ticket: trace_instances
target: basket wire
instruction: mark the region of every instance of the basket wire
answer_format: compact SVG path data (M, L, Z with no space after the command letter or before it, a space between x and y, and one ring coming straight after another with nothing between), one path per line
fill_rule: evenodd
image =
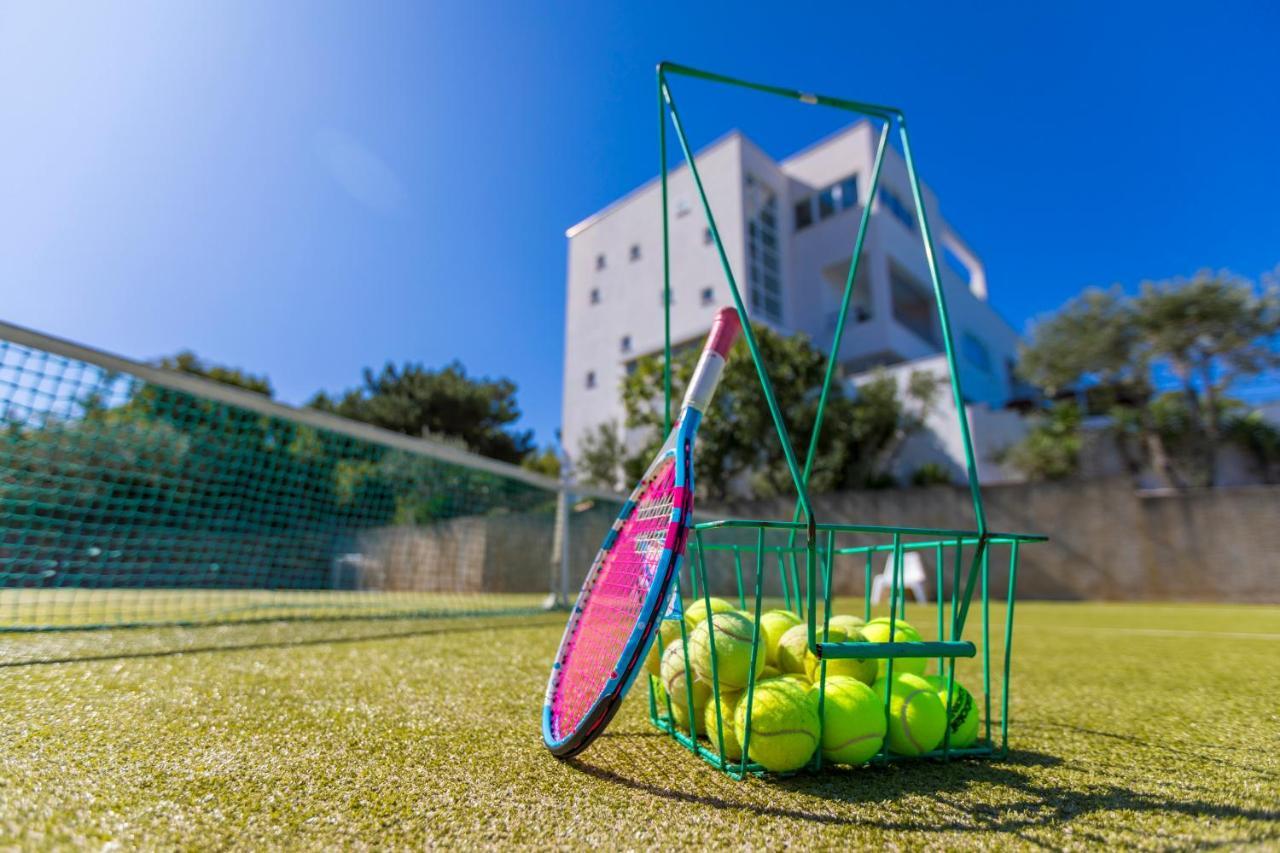
M990 532L985 515L956 359L948 310L904 116L897 108L755 83L664 61L657 68L664 294L664 415L668 432L671 425L671 283L667 127L670 120L702 208L783 453L796 494L791 521L730 519L698 523L675 592L678 614L683 613L684 591L704 605L714 630L707 556L729 554L738 606L745 610L750 600L754 622L750 673L743 700L749 722L754 699L767 565L775 566L781 604L808 624L808 650L818 657L819 720L824 716L827 661L833 658L884 658L886 679L891 680L896 658L936 658L939 674L946 677L948 717L955 691L957 658L981 657L983 736L972 748L952 748L949 724L940 747L918 758L943 758L1002 755L1008 750L1008 697L1015 587L1020 543L1044 540L1043 535ZM881 125L866 198L862 209L805 460L801 467L780 411L669 83L674 75L855 113ZM807 492L829 394L838 372L838 356L888 142L896 127L933 288L965 461L976 530L818 523ZM764 771L749 759L751 725L744 727L741 760L725 759L722 708L715 643L709 644L716 729L710 734L714 748L699 742L687 624L680 618L680 636L685 662L687 728L677 725L669 694L650 680L649 720L684 746L736 779ZM873 560L881 554L890 554L889 643L830 642L829 621L832 610L834 561L862 557L863 619L871 619ZM896 642L896 624L907 617L902 557L913 550L934 555L937 640L929 642ZM999 704L999 743L992 739L992 687L990 649L990 562L993 546L1009 549ZM979 592L982 646L964 638L974 592ZM754 542L718 543L708 539L754 531ZM887 741L871 763L885 763L914 757L889 753ZM838 537L877 537L871 544L840 545ZM945 567L951 566L950 602L943 601ZM806 767L817 771L823 764L820 747ZM754 585L743 562L754 563ZM885 712L888 717L891 697L885 690Z

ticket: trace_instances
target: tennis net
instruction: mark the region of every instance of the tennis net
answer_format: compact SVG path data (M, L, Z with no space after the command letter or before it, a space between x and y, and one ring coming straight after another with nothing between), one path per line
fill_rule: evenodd
M272 620L527 613L567 600L567 564L588 562L618 504L609 494L584 504L552 479L433 441L413 438L309 409L290 408L262 395L183 373L145 365L0 322L0 632L104 627L209 625Z

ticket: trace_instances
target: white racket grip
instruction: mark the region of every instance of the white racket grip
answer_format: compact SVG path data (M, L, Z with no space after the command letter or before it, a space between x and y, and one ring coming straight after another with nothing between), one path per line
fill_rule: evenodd
M684 400L683 406L705 413L718 385L726 362L724 357L714 350L706 349L702 354L696 368Z

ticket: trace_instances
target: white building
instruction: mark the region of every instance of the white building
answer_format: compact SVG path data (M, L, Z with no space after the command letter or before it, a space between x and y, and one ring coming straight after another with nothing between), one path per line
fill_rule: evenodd
M805 332L820 349L829 350L861 211L868 202L874 205L839 359L850 382L874 367L888 367L905 377L912 369L945 370L937 312L903 158L891 147L887 151L875 202L867 198L878 133L868 122L859 122L778 163L738 131L727 135L697 154L699 169L729 261L753 319L785 333ZM630 362L663 346L660 182L655 179L569 229L562 442L573 458L585 434L601 422L624 422L619 386ZM1011 398L1017 334L989 305L984 265L942 214L935 194L923 185L926 210L940 257L963 383L972 422L978 412L996 412ZM702 340L716 309L732 301L689 171L683 166L669 174L673 345ZM915 437L898 462L903 476L926 461L939 461L962 476L963 457L949 395L929 422L936 435ZM1004 479L988 460L982 467L985 478Z

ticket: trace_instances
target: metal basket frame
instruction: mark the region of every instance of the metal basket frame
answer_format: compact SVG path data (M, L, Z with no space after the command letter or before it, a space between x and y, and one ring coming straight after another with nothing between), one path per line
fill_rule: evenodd
M707 558L715 553L732 555L740 607L752 603L755 625L750 672L755 672L761 641L759 626L766 584L766 554L774 554L782 604L808 623L808 649L821 660L818 687L820 720L825 699L827 660L842 658L886 658L886 676L892 679L895 658L937 658L939 671L947 676L947 708L954 693L956 659L978 657L979 645L964 636L974 591L980 592L979 607L982 616L983 736L973 748L951 749L949 727L941 747L920 758L988 757L1007 753L1009 684L1015 587L1020 544L1045 540L1041 535L993 532L988 527L965 408L947 304L903 111L897 108L756 83L663 61L657 69L663 253L664 413L670 430L672 380L670 214L668 199L667 122L669 117L697 193L785 459L795 491L796 504L790 520L723 519L696 524L676 594L681 603L683 586L711 610ZM881 124L867 197L861 213L806 458L800 466L776 399L670 86L670 78L679 76L734 87L853 113ZM975 530L818 523L807 491L831 387L837 375L838 357L888 141L897 128L935 298L964 455ZM870 618L871 563L875 554L893 554L889 613L891 638L904 615L903 554L914 549L934 552L937 589L936 640L915 642L828 642L832 603L834 558L864 556L864 616ZM747 759L751 732L747 724L739 762L724 759L719 678L711 679L717 731L709 732L715 749L698 741L691 676L686 665L689 728L678 727L669 702L650 680L649 713L653 724L735 779L764 771ZM999 738L993 740L989 573L993 548L1008 548L1009 574L1004 618L1003 673L999 688ZM944 563L952 565L951 602L943 602ZM916 758L889 753L887 743L872 763ZM754 532L754 542L716 542L715 538ZM757 679L750 678L744 699L749 720ZM816 770L823 766L820 748L806 767ZM687 664L688 630L681 619L681 636ZM743 570L744 558L754 565L754 585ZM711 644L711 672L717 674L715 644ZM857 544L840 544L849 537L859 537ZM886 690L885 713L889 714L889 695Z

